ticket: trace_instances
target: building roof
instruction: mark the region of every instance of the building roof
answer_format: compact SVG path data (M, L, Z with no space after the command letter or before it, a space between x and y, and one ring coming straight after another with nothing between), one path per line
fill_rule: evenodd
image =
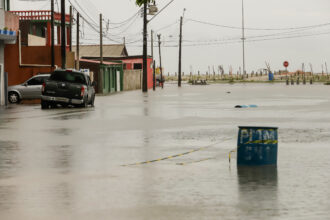
M103 45L103 56L106 57L127 57L128 55L128 53L125 45L123 44L114 44L112 45ZM92 57L99 58L100 56L100 46L98 45L80 45L79 50L79 56L82 57ZM75 53L76 51L76 46L73 46L72 49Z
M12 13L19 16L19 20L23 20L38 21L50 21L51 19L51 11L49 10L30 10L28 11L9 11ZM55 21L60 22L61 20L61 14L57 12L55 12L54 15L54 19ZM66 23L69 23L70 21L70 15L68 14L66 14Z
M78 60L81 62L85 62L92 63L100 64L100 61L95 60L83 59ZM113 62L103 61L103 64L108 65L117 65L122 63L117 63Z
M105 61L122 61L124 63L141 63L143 60L143 56L141 55L134 55L136 56L119 57L108 57L104 56L103 59ZM93 60L97 61L100 60L100 57L92 57L84 56L86 57L82 57L82 59L87 60ZM147 56L147 59L152 59L152 57L151 56Z

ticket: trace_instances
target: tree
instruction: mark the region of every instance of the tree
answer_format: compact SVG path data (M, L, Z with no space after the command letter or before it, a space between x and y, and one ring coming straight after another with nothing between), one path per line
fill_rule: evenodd
M136 0L136 4L139 6L141 6L145 3L149 3L153 1L154 0Z

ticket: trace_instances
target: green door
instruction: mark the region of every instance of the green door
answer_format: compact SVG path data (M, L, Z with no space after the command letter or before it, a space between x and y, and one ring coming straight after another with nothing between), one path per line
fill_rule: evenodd
M115 68L111 68L111 93L115 92L116 90L116 75Z
M108 68L109 74L109 91L107 92L111 93L112 89L112 71L110 67Z
M106 68L105 66L103 73L104 74L103 79L103 93L109 93L110 90L109 85L110 77L109 72L109 68Z

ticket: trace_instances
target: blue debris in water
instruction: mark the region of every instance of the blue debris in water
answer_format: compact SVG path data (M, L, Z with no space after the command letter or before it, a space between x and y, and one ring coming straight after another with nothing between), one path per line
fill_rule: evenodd
M259 106L255 105L236 105L235 108L256 108Z

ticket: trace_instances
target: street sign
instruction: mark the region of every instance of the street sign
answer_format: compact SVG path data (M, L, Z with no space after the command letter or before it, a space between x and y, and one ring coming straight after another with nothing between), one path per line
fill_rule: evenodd
M286 60L283 64L285 68L286 66L286 69L289 65L289 62L287 61Z

